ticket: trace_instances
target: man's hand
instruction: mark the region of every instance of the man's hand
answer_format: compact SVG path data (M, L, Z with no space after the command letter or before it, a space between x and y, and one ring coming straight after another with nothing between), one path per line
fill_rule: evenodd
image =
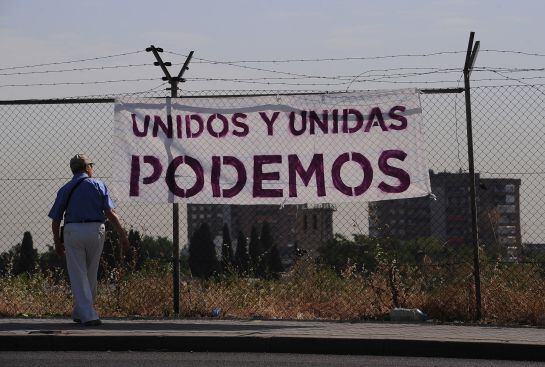
M110 221L112 223L118 234L123 253L125 255L127 255L129 250L129 242L128 237L126 231L122 227L119 217L112 208L105 211L105 215Z
M55 251L58 256L62 258L64 255L65 257L65 249L64 244L59 241L55 242Z
M60 220L52 220L52 230L55 247L56 252L59 257L63 257L65 254L65 248L63 243L61 243L60 238Z

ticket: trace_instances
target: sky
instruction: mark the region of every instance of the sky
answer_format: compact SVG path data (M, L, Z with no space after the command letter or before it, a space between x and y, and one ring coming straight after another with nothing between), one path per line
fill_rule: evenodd
M159 96L167 95L160 68L153 65L155 58L144 49L152 45L163 48L162 59L173 63L170 74L177 74L189 51L195 52L180 93L189 95L214 91L253 90L275 91L284 90L335 91L339 90L453 87L459 87L470 32L474 31L481 47L472 77L474 86L507 83L523 86L530 82L515 79L521 76L543 78L543 71L529 72L495 73L483 68L544 68L545 2L538 0L502 1L482 0L345 1L291 0L259 1L232 0L228 1L130 1L0 0L0 100L112 95L153 90ZM31 109L24 123L30 134L25 136L15 127L7 129L9 142L0 146L0 173L1 177L32 174L24 171L24 164L33 161L33 148L44 146L56 160L52 164L56 171L64 156L82 147L94 148L87 137L71 138L58 133L47 124L69 125L70 116L49 115L39 134L31 131L42 109ZM529 125L514 134L530 143L521 153L507 135L498 130L487 138L487 129L494 121L476 110L476 132L484 132L477 138L477 169L510 172L504 160L525 169L531 158L539 166L542 162L541 136ZM534 205L522 220L530 240L545 242L545 220L533 224L534 218L544 218L545 201L535 201L536 193L545 190L538 176L524 177L526 202ZM538 110L516 111L516 95L502 95L501 99L491 95L476 98L477 107L487 112L491 101L514 105L496 109L497 118L513 113L509 120L501 121L503 128L508 129L509 122L529 118L536 121L543 117ZM20 226L8 233L0 229L0 235L13 243L28 226L20 222L30 215L40 216L42 238L50 237L45 214L50 201L48 196L38 211L30 206L12 221ZM457 105L444 96L445 111L423 117L432 124L438 116L449 116L443 122L449 129L453 120L463 123L463 98L460 94ZM433 142L430 157L439 167L456 166L454 160L443 163L440 151L456 150L452 136L443 135L440 145ZM24 107L1 107L0 126L12 126L9 111L22 111ZM534 87L532 96L543 103L543 87ZM433 106L440 110L442 97L428 97L428 101L440 101ZM102 112L103 124L110 120L110 111ZM59 183L53 182L47 190L50 197ZM18 184L0 180L1 184L16 189ZM4 217L9 216L12 209L4 207L0 213ZM6 158L19 160L5 165ZM503 147L510 148L509 153L502 154ZM5 171L15 165L18 171ZM49 165L44 157L39 164ZM307 60L303 61L277 62L283 60ZM106 177L110 172L98 171ZM537 83L544 79L532 79Z
M283 0L271 1L241 0L219 1L107 1L103 0L77 1L0 0L0 44L3 56L0 62L0 73L38 71L134 64L149 64L145 66L101 70L23 75L0 75L0 99L39 98L133 92L154 88L160 83L162 72L151 64L156 60L146 52L92 62L64 64L38 68L4 69L10 67L92 58L143 50L152 44L179 55L162 53L164 60L180 64L191 49L195 51L193 63L186 75L189 81L183 87L188 90L247 89L344 89L348 85L300 85L243 83L230 83L223 81L198 82L189 78L249 78L279 76L275 74L230 66L198 63L199 59L222 61L366 57L407 54L423 54L446 51L465 51L470 31L476 32L476 40L481 40L481 49L510 50L545 54L542 38L545 28L542 18L545 3L537 0L507 1L480 0L350 1ZM422 67L461 68L465 55L461 53L420 58L402 58L309 63L263 64L245 64L251 66L286 72L319 75L357 75L370 69L400 67ZM480 52L476 66L535 66L537 60L519 55ZM158 80L90 85L72 85L9 87L4 85L20 84L89 82L138 78ZM373 83L356 82L350 88L361 89L377 88ZM378 87L391 88L396 86L383 83ZM176 74L180 65L174 65L172 74ZM456 75L448 75L447 80L456 80ZM308 84L318 84L314 81L303 80ZM293 84L301 80L287 80Z

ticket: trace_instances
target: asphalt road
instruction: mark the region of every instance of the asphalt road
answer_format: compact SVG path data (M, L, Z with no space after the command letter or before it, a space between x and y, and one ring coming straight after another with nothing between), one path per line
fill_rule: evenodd
M407 367L446 366L450 367L467 366L489 367L515 366L545 366L545 363L537 362L461 359L405 357L358 356L336 355L275 354L235 353L186 353L164 352L0 352L0 366L11 367L48 367L53 366L72 367L144 367L159 366L163 367L180 366L188 367L199 366L245 367L250 366L311 366L315 367L328 366L338 366L349 367L354 366Z

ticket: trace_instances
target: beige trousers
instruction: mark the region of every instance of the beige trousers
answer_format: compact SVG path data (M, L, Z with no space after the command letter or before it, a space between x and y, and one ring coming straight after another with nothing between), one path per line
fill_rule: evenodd
M78 319L82 322L98 319L100 319L94 307L94 302L96 297L97 279L97 274L101 255L103 248L105 237L105 228L104 224L98 223L68 223L64 229L64 241L68 272L70 280L74 303L72 315L72 319Z

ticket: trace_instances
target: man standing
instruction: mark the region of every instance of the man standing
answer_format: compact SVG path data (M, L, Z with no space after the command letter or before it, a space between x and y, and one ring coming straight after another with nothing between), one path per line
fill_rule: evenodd
M86 326L96 326L101 325L101 321L93 305L96 296L97 278L99 263L105 239L105 227L104 223L106 218L111 222L118 233L124 251L128 250L128 240L126 232L122 227L118 216L114 211L115 206L110 197L107 187L102 181L92 178L94 163L86 156L82 154L77 154L70 161L70 167L74 177L58 191L55 201L48 215L52 220L52 229L56 252L60 256L66 255L67 265L74 302L72 317L74 321L79 322ZM64 243L61 242L60 225L64 213Z

